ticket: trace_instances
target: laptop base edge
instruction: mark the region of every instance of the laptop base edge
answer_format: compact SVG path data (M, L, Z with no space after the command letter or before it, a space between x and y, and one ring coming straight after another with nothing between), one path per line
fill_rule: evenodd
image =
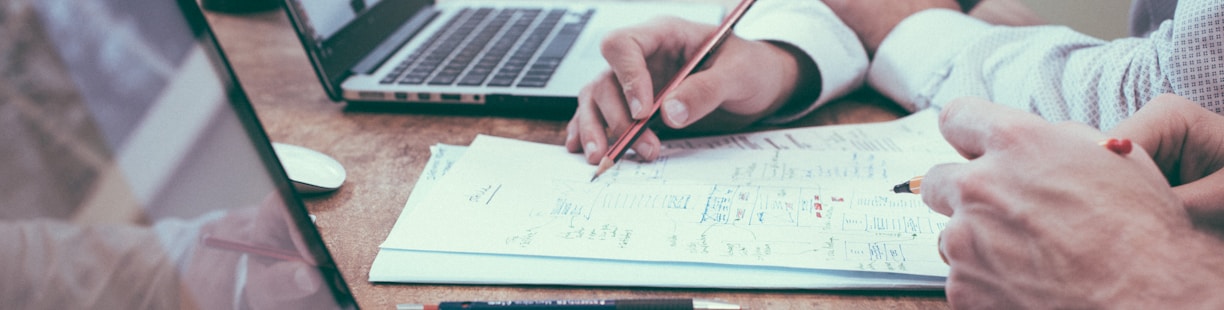
M399 102L377 101L346 101L345 111L361 113L396 113L423 114L443 116L493 116L513 118L548 120L567 120L571 118L576 110L577 99L570 97L525 97L506 95L487 95L485 104L473 104L467 105L450 102Z

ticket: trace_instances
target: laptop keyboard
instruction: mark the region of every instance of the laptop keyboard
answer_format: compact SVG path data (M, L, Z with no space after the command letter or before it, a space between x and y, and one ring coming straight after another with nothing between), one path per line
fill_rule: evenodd
M443 28L380 80L381 84L428 85L444 85L541 88L545 86L593 14L591 10L573 13L562 9L469 8L455 15ZM567 14L574 14L577 18L565 18Z

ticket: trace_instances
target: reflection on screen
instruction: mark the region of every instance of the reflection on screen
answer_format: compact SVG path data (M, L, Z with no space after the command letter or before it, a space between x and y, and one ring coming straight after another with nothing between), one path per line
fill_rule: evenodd
M308 0L306 1L294 1L305 16L300 16L313 31L314 37L317 41L323 41L333 35L350 22L354 20L368 9L383 0Z
M0 288L0 302L7 308L89 308L122 309L140 308L263 309L337 308L335 298L320 269L322 264L311 253L275 180L229 98L228 74L217 63L211 45L203 44L175 2L127 0L12 0L0 10L0 51L9 61L0 66L0 117L5 118L3 141L12 143L0 155L14 160L0 161L0 184L30 183L19 188L34 195L0 199L0 274L7 276Z

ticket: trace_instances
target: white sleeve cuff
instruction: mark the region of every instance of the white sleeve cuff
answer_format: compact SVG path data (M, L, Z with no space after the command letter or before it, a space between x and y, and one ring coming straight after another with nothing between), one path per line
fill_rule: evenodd
M738 25L735 30L736 35L749 40L761 40L779 42L789 44L804 52L816 64L821 76L821 92L817 101L804 108L786 112L781 115L775 115L765 121L776 123L792 121L809 113L830 100L844 95L861 86L864 80L868 64L866 53L854 32L847 26L821 1L769 0L762 0L757 2Z
M991 25L957 11L942 9L933 9L920 12L905 19L884 39L876 53L867 76L868 83L881 93L890 98L909 111L915 111L930 107L935 92L950 72L952 59L965 49L967 45L984 35Z

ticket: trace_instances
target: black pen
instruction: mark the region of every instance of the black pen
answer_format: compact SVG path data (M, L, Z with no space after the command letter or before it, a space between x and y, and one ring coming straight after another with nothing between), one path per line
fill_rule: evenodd
M711 300L695 299L622 299L618 300L542 300L510 301L493 301L443 302L437 305L405 304L397 305L397 310L475 310L484 309L507 310L533 310L537 309L558 310L562 309L575 310L611 309L620 310L737 310L741 309L738 305Z

